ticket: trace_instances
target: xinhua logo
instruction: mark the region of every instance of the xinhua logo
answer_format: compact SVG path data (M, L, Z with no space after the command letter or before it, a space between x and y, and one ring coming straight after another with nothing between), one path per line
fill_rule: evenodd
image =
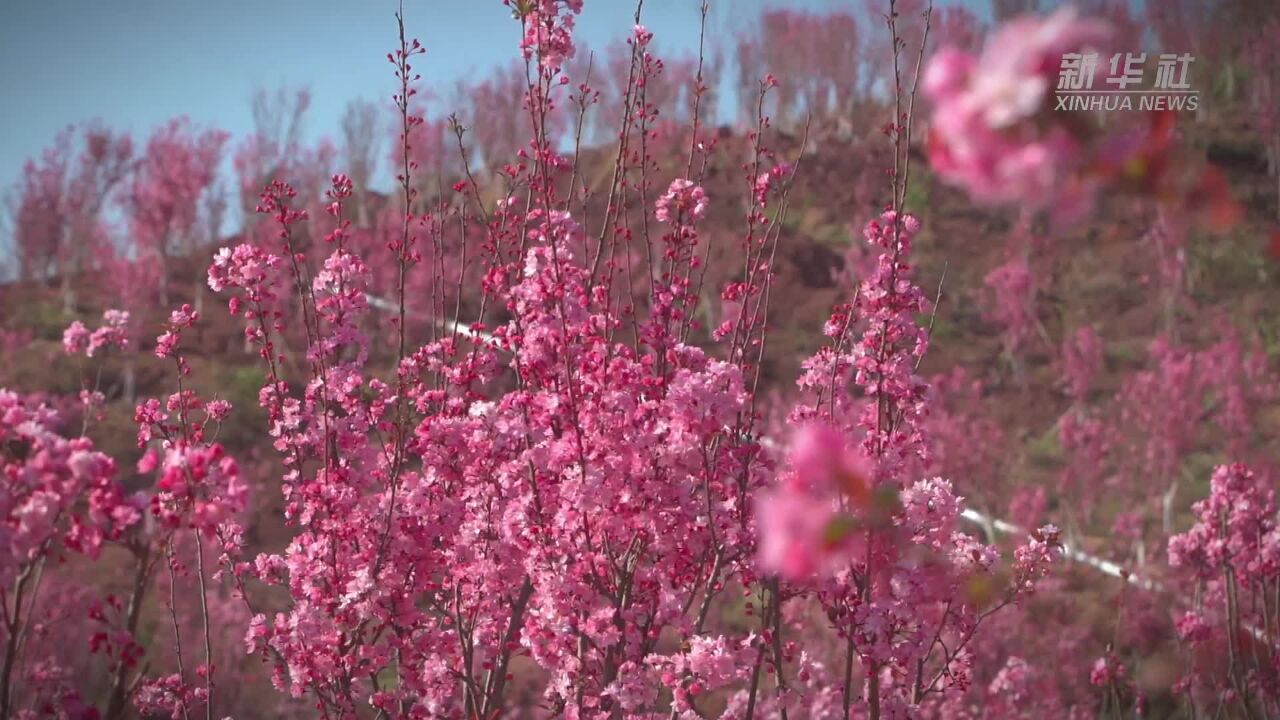
M1147 53L1117 53L1111 56L1099 87L1094 87L1100 59L1097 53L1067 53L1062 56L1056 94L1056 111L1170 110L1196 111L1199 107L1199 92L1192 88L1188 80L1189 67L1195 59L1191 54L1158 54L1153 82L1147 87Z

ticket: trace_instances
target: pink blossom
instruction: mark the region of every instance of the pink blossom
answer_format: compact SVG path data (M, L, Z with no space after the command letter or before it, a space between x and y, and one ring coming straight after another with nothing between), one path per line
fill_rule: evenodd
M575 0L536 0L521 19L524 25L524 38L521 46L526 58L536 58L545 71L558 72L563 64L574 57L575 49L572 37L576 17L581 11L582 3Z
M702 187L687 179L678 178L673 180L667 191L656 201L656 217L659 222L682 222L687 225L693 225L704 216L708 203L706 195Z
M138 688L134 703L140 712L149 715L167 716L173 720L179 720L188 715L194 706L202 704L205 697L205 689L191 686L176 673L170 675L148 680Z
M90 332L82 322L74 321L65 330L63 336L64 351L68 354L78 354L82 353L91 358L102 350L112 347L127 349L129 341L127 331L129 312L114 310L106 310L103 315L103 325Z
M1108 653L1107 655L1096 660L1090 673L1090 683L1096 687L1107 687L1114 684L1125 685L1127 677L1127 671L1125 667L1113 653Z
M238 465L218 444L197 446L179 445L166 450L160 477L156 484L157 492L153 500L153 512L162 520L171 526L188 525L200 531L211 533L223 522L246 507L248 489L240 475Z
M89 337L89 332L82 322L77 320L72 322L65 330L63 336L63 346L66 353L73 355L82 353L86 351L88 347Z
M225 400L213 400L205 404L205 410L210 419L216 422L221 422L228 416L232 408L231 403Z
M126 349L128 345L127 325L129 321L129 312L117 310L106 310L103 315L104 325L95 330L90 338L86 353L90 358L99 350L111 347Z
M875 470L872 462L849 442L846 436L828 425L816 423L804 426L794 434L789 451L789 462L794 474L792 483L798 487L813 489L831 495L842 492L859 502L865 502L867 493L875 478Z
M1014 572L1014 588L1018 594L1030 594L1034 589L1036 581L1042 578L1049 572L1049 568L1062 557L1063 549L1060 537L1060 530L1055 526L1050 524L1033 531L1027 544L1020 547L1015 551Z
M760 565L765 571L778 573L790 580L804 579L830 566L847 535L843 530L833 500L814 497L791 489L784 489L758 497L756 511L760 537Z
M1192 643L1201 642L1210 636L1211 628L1201 615L1195 612L1189 611L1179 616L1175 623L1175 627L1178 638L1184 642Z

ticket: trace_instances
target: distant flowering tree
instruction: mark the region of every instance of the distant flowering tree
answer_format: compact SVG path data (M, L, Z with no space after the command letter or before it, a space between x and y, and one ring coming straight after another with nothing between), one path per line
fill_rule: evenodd
M1104 367L1104 342L1091 325L1078 329L1064 339L1059 357L1060 372L1063 386L1072 404L1058 422L1057 438L1065 453L1065 463L1059 478L1057 490L1062 495L1079 499L1066 513L1069 519L1068 532L1074 534L1090 523L1110 473L1107 461L1115 441L1098 411L1090 402L1099 375Z
M1095 386L1098 374L1104 369L1105 351L1103 340L1093 326L1085 326L1079 328L1064 339L1060 354L1060 367L1064 389L1074 403L1086 402Z
M355 189L354 204L355 223L359 227L368 227L371 221L369 190L373 180L385 139L383 135L384 113L378 104L365 100L355 100L348 103L344 110L341 122L342 132L341 161L353 183Z
M1245 40L1243 59L1250 72L1248 98L1253 115L1264 140L1268 170L1276 184L1277 220L1280 220L1280 108L1280 61L1280 41L1276 40L1280 27L1280 18L1271 16Z
M1120 408L1116 437L1127 438L1126 447L1130 450L1121 460L1121 471L1130 480L1125 486L1138 494L1128 512L1122 513L1117 521L1116 533L1135 542L1140 564L1145 561L1145 549L1149 544L1149 530L1142 527L1159 516L1160 537L1167 537L1172 531L1173 504L1182 481L1182 465L1200 426L1205 393L1201 360L1196 353L1172 344L1164 338L1158 338L1148 347L1149 367L1129 377L1119 394ZM1158 498L1149 489L1164 487Z
M1018 496L1018 488L1009 486L1008 477L1010 459L1003 428L985 412L985 384L962 366L930 379L930 411L926 424L933 443L930 468L944 477L953 478L957 487L967 494L973 505L993 518L1009 515L1010 503Z
M1211 399L1210 420L1221 433L1224 450L1231 457L1244 459L1259 471L1268 471L1275 462L1260 455L1258 435L1261 417L1280 395L1280 381L1271 369L1269 357L1258 337L1248 338L1233 325L1225 323L1221 340L1202 351L1200 367L1205 375L1204 381Z
M1002 332L1004 355L1013 367L1015 376L1020 384L1026 386L1026 373L1022 355L1028 345L1035 340L1039 321L1036 314L1037 279L1025 255L1018 254L1010 257L989 272L983 282L992 296L986 312L988 320L996 324Z
M1186 304L1187 278L1187 234L1189 229L1177 213L1158 210L1152 226L1143 239L1149 244L1154 256L1156 272L1149 279L1160 294L1162 309L1162 333L1175 342L1180 338L1178 315Z
M750 122L756 115L753 88L758 79L771 73L781 81L777 92L773 94L771 110L775 121L788 128L802 126L805 115L838 118L846 116L853 111L853 103L858 96L860 79L869 69L860 66L863 59L861 44L865 39L854 15L846 11L812 12L784 9L766 10L761 16L756 30L739 38L736 50L738 96L742 105L740 116Z
M93 269L115 253L108 233L105 212L113 192L125 181L133 160L133 146L129 137L91 125L83 128L70 127L62 131L54 144L40 158L26 161L16 194L11 222L20 278L29 279L60 278L64 311L70 313L76 306L76 279L79 274Z
M1176 498L1186 483L1184 462L1212 427L1217 441L1229 456L1259 461L1259 470L1269 470L1271 463L1259 453L1255 431L1263 408L1277 397L1278 386L1261 351L1247 346L1238 330L1227 325L1219 342L1199 350L1175 345L1161 336L1150 344L1148 366L1126 379L1117 396L1118 415L1109 433L1117 453L1115 469L1125 481L1117 490L1136 492L1130 511L1117 516L1118 527L1123 526L1121 534L1147 546L1172 535ZM1158 536L1141 527L1159 517ZM1164 486L1158 498L1150 490Z
M921 225L912 215L900 221L892 210L867 225L866 236L882 253L876 273L862 284L852 309L838 309L826 327L833 344L808 361L801 385L817 398L793 410L794 421L824 423L797 436L782 487L758 500L762 568L803 583L775 592L774 604L812 593L846 648L841 687L845 717L857 696L865 697L870 717L913 712L947 702L946 697L964 688L971 656L964 650L988 616L1028 595L1060 552L1057 528L1048 525L1017 551L1007 586L996 573L999 551L956 529L961 506L950 482L941 478L917 479L931 456L924 422L927 386L914 372L928 339L914 318L926 303L920 290L909 282L911 240ZM859 691L854 684L855 658L866 689ZM860 398L844 396L849 383L861 390ZM851 447L844 438L846 433L863 438ZM854 327L854 311L864 318Z
M977 16L968 8L960 4L936 8L931 31L932 43L935 47L955 48L967 52L974 53L980 50L987 30Z
M272 93L263 88L256 89L251 98L251 109L254 127L253 132L239 143L234 151L233 160L237 181L237 195L242 213L250 219L259 190L274 178L290 176L295 164L301 159L303 122L312 100L308 89L289 89L282 87Z
M948 33L955 28L951 11L938 7L928 0L895 0L892 6L873 0L863 0L864 15L869 22L869 27L878 31L866 33L860 49L863 60L861 73L864 95L892 101L899 90L895 85L904 70L914 70L917 61L922 55L927 55L930 47L936 44L933 35L939 22ZM897 29L895 38L879 30L891 17ZM950 35L943 40L966 41L965 35ZM895 70L895 55L899 66Z
M520 148L525 131L523 102L527 89L523 62L512 62L498 68L480 82L464 86L460 92L464 108L457 114L468 129L470 141L475 150L472 160L477 166L488 168L495 172L513 159ZM449 147L450 155L457 155L453 148Z
M198 224L205 195L210 191L217 176L222 150L228 139L227 133L217 130L195 131L187 118L177 118L154 131L132 173L125 203L130 218L130 233L136 261L157 261L161 306L168 306L168 261L172 255L194 255L204 234Z

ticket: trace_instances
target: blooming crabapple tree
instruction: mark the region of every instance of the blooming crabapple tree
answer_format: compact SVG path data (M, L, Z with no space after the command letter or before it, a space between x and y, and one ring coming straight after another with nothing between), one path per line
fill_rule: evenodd
M100 488L87 493L90 520L112 529L89 535L88 551L95 559L105 543L118 548L130 559L129 595L96 601L89 617L103 627L94 635L93 650L106 664L109 690L100 710L87 706L83 712L119 719L132 703L142 712L187 716L199 705L211 712L215 673L210 619L243 621L234 610L210 613L214 600L207 591L204 542L213 539L224 553L240 546L242 531L233 518L246 507L248 488L235 461L212 439L231 408L224 400L204 400L182 384L190 369L181 347L181 334L195 324L199 314L186 305L171 314L164 333L156 339L154 356L173 363L178 389L162 402L153 398L139 404L135 413L138 447L147 449L137 466L138 473L156 476L151 491L126 496L114 478L114 463L106 470ZM172 626L176 672L161 676L149 676L143 662L147 651L138 643L144 604L159 582L162 563L171 589L167 604ZM129 347L127 314L119 311L106 311L103 325L92 332L76 321L63 334L65 352L94 358L107 349ZM188 635L188 649L202 635L204 662L188 670L184 660L182 634L193 629L190 623L179 623L180 608L173 589L194 565L198 609L186 608L187 614L199 616L195 637ZM81 702L74 686L64 683L39 690L33 706L72 708ZM95 388L81 391L85 422L82 432L98 417L103 394ZM29 678L38 688L65 673L63 666L44 660L38 674ZM66 547L78 550L82 522L73 515ZM48 544L30 559L42 565L56 556ZM26 633L18 613L13 613L11 632Z
M701 271L697 225L710 201L694 177L677 178L653 203L648 291L640 308L616 285L630 277L618 259L635 254L622 200L625 189L646 193L649 159L620 156L619 182L602 236L591 237L558 186L575 180L573 161L558 154L547 133L574 49L571 32L580 3L516 3L531 71L526 106L535 137L507 173L512 194L489 207L468 182L458 188L483 219L483 304L505 310L503 322L453 326L414 351L401 335L397 372L386 382L371 374L362 320L367 314L368 268L347 248L349 181L337 176L330 194L331 255L313 275L292 246L294 228L304 220L287 185L268 187L259 206L279 229L276 249L243 245L221 251L210 269L210 287L229 293L268 369L261 396L278 450L286 457L286 514L299 530L286 551L232 564L236 583L283 584L293 600L285 612L255 615L247 642L269 658L281 688L311 695L327 712L346 714L371 705L383 714L492 716L506 708L514 663L526 657L545 672L544 701L552 713L578 717L645 716L665 710L693 717L705 692L726 693L730 716L818 712L831 692L816 685L823 662L783 638L783 604L820 597L852 652L840 663L843 714L913 707L957 684L963 659L943 655L943 633L963 644L989 612L1029 591L1056 551L1052 529L1020 551L1011 585L987 598L942 602L973 576L995 577L996 553L951 530L958 503L943 480L909 484L924 444L915 419L923 409L923 385L912 373L925 341L910 312L923 306L920 291L902 287L916 221L890 211L867 232L883 252L879 273L839 315L841 360L812 373L843 413L862 402L848 392L853 365L871 408L843 431L866 434L865 452L876 458L876 512L866 505L868 565L849 552L843 583L828 580L819 594L797 581L791 562L826 564L834 549L802 542L826 525L798 523L776 507L798 481L826 490L821 460L755 506L774 466L755 433L751 394L765 337L768 287L791 170L764 166L763 128L753 136L745 278L725 290L743 309L715 332L729 343L722 361L687 343ZM282 377L282 302L293 293L304 312L309 378L299 398ZM392 247L403 273L416 269L441 238L410 210ZM765 606L759 629L745 634L717 632L718 602L740 592ZM401 82L405 158L417 118L408 111L417 43L404 40L392 59ZM900 545L929 544L939 558L894 575ZM414 204L413 165L405 160L400 179L407 207ZM925 616L907 587L931 587ZM756 523L766 532L763 564L756 564ZM835 493L813 502L835 510L841 502ZM646 46L651 34L638 27L633 45ZM774 566L779 544L789 562ZM871 422L892 417L893 430Z
M353 183L355 190L355 222L359 227L369 226L369 207L368 188L377 167L381 146L382 135L380 131L381 107L375 102L364 100L353 100L345 107L341 123L343 140L341 161Z
M576 152L563 151L563 127L581 128L597 97L572 36L583 0L507 0L520 29L521 132L532 136L511 158L498 157L509 138L496 121L476 142L495 190L478 182L459 125L420 115L415 67L426 50L399 26L395 205L368 229L353 178L334 174L317 203L328 151L305 152L289 140L297 113L284 112L275 149L241 155L242 194L257 193L258 228L215 254L206 281L243 323L265 377L257 394L280 465L286 545L251 555L240 521L249 497L242 467L216 439L231 405L193 391L187 338L202 312L185 304L170 314L152 352L174 377L174 392L139 403L134 416L146 490L127 495L112 462L85 437L64 438L48 410L0 392L0 449L5 485L2 715L108 716L224 717L236 703L229 646L259 657L277 689L325 717L498 718L520 711L565 718L869 718L1025 716L1054 673L986 637L1033 597L1064 548L1052 524L1019 537L1011 556L960 527L966 487L986 506L975 474L1000 460L960 445L979 386L958 372L947 377L955 406L937 400L920 374L936 306L918 285L912 256L926 229L908 205L916 77L934 106L929 152L939 174L992 202L1051 212L1031 190L1068 189L1065 221L1083 218L1096 194L1123 182L1139 193L1181 185L1159 174L1136 179L1081 159L1105 155L1096 137L1051 122L1046 58L1106 41L1107 25L1062 11L1045 19L1021 18L978 53L973 18L955 14L945 24L952 47L924 67L933 11L889 2L887 43L863 43L889 64L890 203L862 228L866 269L822 327L823 343L804 363L787 435L766 436L759 391L770 338L770 296L803 147L789 163L769 147L772 76L749 78L754 115L740 181L746 221L737 238L739 268L722 285L708 273L712 196L705 181L713 139L702 130L703 69L681 68L692 120L688 136L667 132L652 33L638 23L611 78L621 96L617 152L603 193L593 194ZM1188 649L1187 695L1206 708L1215 696L1264 716L1274 707L1273 500L1254 472L1235 464L1218 470L1192 530L1170 542L1169 560L1204 590L1178 629ZM76 552L94 559L103 547L127 557L131 593L95 604L94 656L107 690L95 701L69 682L79 663L49 649L54 605L37 603L44 570ZM1159 372L1136 377L1121 395L1134 419L1161 429L1140 457L1166 475L1186 450L1189 409L1205 398L1181 350L1164 349ZM1088 403L1103 358L1100 338L1086 329L1067 343L1063 366L1074 411L1060 430L1084 484L1095 482L1109 447ZM1237 344L1213 350L1214 419L1241 455L1261 397L1257 359ZM128 344L128 316L112 310L97 330L73 322L63 337L66 352L91 362ZM147 206L183 228L206 181L178 169L173 197ZM459 146L452 196L432 197L423 167L453 148ZM1009 326L1031 327L1026 277L1001 278ZM166 648L142 648L141 615L148 601L167 611ZM796 90L795 107L852 98L851 78L828 78L829 86ZM1155 126L1123 145L1133 158L1167 153L1168 129ZM1125 664L1108 652L1090 678L1100 688L1125 684ZM707 292L732 309L706 329L695 318ZM658 136L686 142L673 170L659 166ZM81 395L86 423L96 422L104 397L87 383ZM1202 658L1220 648L1241 661L1215 673ZM517 694L532 686L541 700L524 704ZM166 175L164 161L138 181Z
M860 449L877 463L851 520L864 523L866 562L850 551L841 578L812 589L791 564L832 560L832 548L792 542L826 525L798 526L776 507L802 482L816 492L829 492L831 463L807 458L802 435L785 483L755 505L775 466L754 430L752 396L766 339L769 286L793 169L770 163L760 117L746 179L750 203L743 278L723 291L741 310L714 333L729 344L721 360L688 343L702 274L697 226L710 202L696 177L677 178L651 205L656 238L649 240L648 201L644 205L648 288L640 309L630 288L634 227L622 212L630 192L645 202L651 159L620 152L607 227L594 242L557 189L572 164L557 152L548 133L581 4L548 1L515 5L532 71L526 104L534 138L506 174L514 193L489 207L466 182L458 188L483 218L483 304L501 308L507 319L438 333L416 350L407 345L405 275L422 264L424 244L434 274L438 225L414 215L410 130L423 121L409 112L418 43L404 40L392 59L401 82L404 220L390 248L398 268L398 362L389 381L372 374L367 346L369 267L349 250L351 181L336 175L329 193L331 255L314 272L294 233L307 218L290 186L275 181L258 204L278 232L275 248L246 244L220 251L208 271L211 289L228 294L268 372L260 397L285 466L286 518L298 531L283 553L239 558L245 490L237 465L204 430L227 416L226 402L204 400L182 386L190 370L180 341L200 315L187 305L171 314L154 354L172 363L179 388L166 401L146 400L136 410L142 472L158 474L151 493L128 500L108 481L110 462L92 474L77 454L50 477L62 494L34 491L40 509L90 496L91 527L71 514L68 548L118 542L134 558L134 590L107 640L112 682L104 713L118 718L128 698L142 710L184 717L220 706L206 582L224 574L253 615L246 638L250 651L264 653L282 690L310 696L326 714L353 715L368 707L393 716L496 716L506 708L514 661L525 656L545 673L545 702L553 714L588 717L696 714L704 692L729 694L727 715L819 714L832 699L824 660L783 640L783 605L816 599L847 644L840 695L845 718L855 709L875 718L944 694L961 677L957 657L933 657L943 633L967 640L985 615L978 598L939 605L967 576L989 574L996 555L951 530L958 502L943 480L906 485L924 451L917 425L925 385L913 376L925 339L909 313L923 305L906 263L918 222L891 209L867 233L882 252L877 274L828 325L841 327L824 392L843 413L864 401L868 408L840 431L866 435ZM185 647L172 598L176 673L140 676L137 618L162 560L173 580L194 565L202 625ZM58 523L40 525L22 510L33 545L15 560L16 609L8 619L4 703L8 711L25 585L57 536ZM68 352L91 355L123 340L124 315L109 315L103 330L73 324L63 340ZM1055 552L1051 531L1020 551L1015 580L1001 604L1029 590ZM738 592L764 605L758 630L724 632L720 604ZM307 350L299 360L285 355L286 302L300 309ZM281 612L256 612L258 584L283 584L291 601ZM894 571L901 544L930 546L939 560ZM644 78L650 33L637 28L631 78ZM307 379L296 396L283 371L288 362L306 367ZM32 430L17 398L5 396L24 441ZM220 572L208 572L204 542L221 551ZM640 137L656 109L635 104ZM816 502L833 512L845 502L833 493ZM38 440L87 451L46 431ZM853 367L866 401L848 394ZM764 531L766 552L757 563L756 524ZM786 562L775 567L773 547L787 545ZM695 126L687 172L701 147ZM932 587L920 606L909 587ZM868 689L854 688L855 658ZM105 488L90 493L62 477ZM894 133L905 158L904 125ZM919 643L936 622L935 643ZM184 562L182 536L195 544ZM189 219L190 202L173 211ZM102 402L87 389L85 405Z
M14 204L12 222L19 275L25 279L61 277L64 309L69 312L76 304L74 281L77 274L97 267L113 250L105 232L103 211L112 193L125 179L133 158L133 146L129 137L92 125L79 129L69 127L59 134L58 141L37 160L30 160L25 164Z
M856 17L851 12L839 11L821 14L780 8L766 11L761 16L757 32L740 38L736 51L739 99L744 107L742 114L748 121L756 115L753 88L760 78L770 73L781 80L773 99L773 120L785 127L795 127L803 124L805 114L838 117L852 112L859 85L860 44L865 30L859 28Z
M242 141L233 158L238 182L238 197L243 213L248 217L252 216L257 196L263 186L274 179L291 176L302 160L303 150L301 135L302 122L311 103L311 93L305 89L290 90L282 87L272 93L262 88L256 89L252 97L253 133Z
M214 130L195 132L186 118L179 118L154 131L130 177L126 203L130 219L130 232L139 254L159 264L160 268L154 275L159 280L161 305L168 306L167 273L168 260L172 254L193 255L202 236L197 227L203 198L215 180L222 149L229 137L225 132Z
M915 318L928 302L910 279L912 239L920 231L920 220L891 209L867 225L864 237L881 252L875 273L863 283L854 302L835 311L824 330L832 342L808 362L800 383L815 399L792 410L793 421L820 424L798 436L781 487L761 499L762 565L797 583L791 588L772 587L775 618L788 593L812 597L829 620L844 650L840 703L847 718L854 703L866 703L868 715L896 717L939 706L966 689L971 655L965 650L984 620L1030 593L1060 552L1057 528L1046 525L1017 551L1009 579L997 577L998 550L955 528L962 507L949 482L941 478L917 479L931 457L925 423L927 385L915 373L929 339ZM860 690L853 682L855 657L866 687ZM891 131L905 143L910 129L900 125ZM903 201L900 186L895 186L895 205ZM858 396L843 390L850 385L862 389ZM844 438L863 436L854 446ZM782 673L781 654L774 665Z
M638 339L662 370L651 376L637 351L607 338L619 322L592 306L588 278L567 249L585 243L581 230L565 212L547 206L537 215L510 218L509 206L494 209L497 227L517 227L533 241L524 257L503 258L495 241L487 289L516 318L494 332L500 348L477 347L455 366L446 363L458 334L404 357L404 272L419 261L407 218L399 245L402 359L395 387L370 379L371 404L359 396L367 354L358 323L366 310L367 269L345 249L348 182L338 177L331 192L335 251L312 280L291 233L306 215L287 206L295 193L277 182L263 195L261 207L280 226L283 259L246 245L219 255L210 273L211 287L240 290L251 341L259 343L270 372L263 396L279 447L290 460L289 513L304 529L284 555L259 558L252 572L262 582L287 576L295 607L269 624L255 615L249 642L269 648L285 683L315 695L323 708L347 714L363 703L362 677L370 675L369 702L382 711L437 714L457 707L457 667L466 669L462 703L477 712L501 711L508 661L517 648L530 653L553 675L547 694L569 712L643 708L647 693L616 685L620 676L635 677L637 662L660 669L677 705L691 705L700 687L733 680L724 641L691 634L689 645L720 659L713 667L695 656L665 658L652 652L662 632L689 611L674 588L700 549L704 567L718 522L711 507L735 507L742 526L755 461L748 455L735 498L711 500L711 481L722 487L726 456L714 445L744 406L741 370L674 342L673 326L688 320L682 308L693 260L680 246L697 242L693 225L706 209L705 195L691 181L678 182L657 203L656 221L675 226L665 237L671 294L653 292L650 320L632 320ZM148 509L168 533L132 544L138 576L121 642L128 648L155 559L163 556L171 575L180 572L173 535L186 526L195 538L205 656L194 683L184 668L180 629L174 620L178 672L131 685L139 708L185 716L197 705L212 713L216 702L201 537L213 535L234 552L238 531L224 522L244 497L236 468L189 417L201 409L216 421L226 406L203 402L181 387L164 405L153 399L138 407L139 444L160 443L164 461L149 452L139 470L163 469ZM303 310L311 378L301 402L288 396L271 335L283 332L277 301L292 282ZM522 392L491 409L475 398L498 366L497 350L510 351ZM173 360L180 379L189 372L179 341L198 315L184 306L156 343L156 356ZM636 493L634 519L593 530L590 510L613 506L638 483L657 496ZM695 477L703 470L708 520L702 524L678 514L702 507L676 492L673 478ZM750 558L750 535L729 523L720 532L746 539L714 542L716 563L739 564ZM495 448L475 457L440 456L460 430L469 441L492 434ZM653 515L694 531L692 538L648 552L658 536ZM106 712L119 715L134 651L122 652ZM94 354L101 335L74 324L65 337L68 351ZM642 444L618 451L602 418L626 421ZM731 572L712 566L703 591L701 617ZM401 110L407 114L410 48L402 44L397 70L405 84ZM511 572L525 573L518 594L504 596L498 583ZM657 389L620 387L617 374L658 381ZM766 203L771 173L755 180L756 203ZM550 197L544 166L526 182ZM395 593L381 590L392 575L416 582ZM396 673L396 693L378 687L383 670ZM238 585L251 570L226 558ZM343 591L335 604L324 599L325 588ZM749 284L738 293L760 296L760 287ZM740 321L734 339L754 332ZM610 472L628 483L609 489ZM317 639L334 654L316 655ZM412 198L406 159L405 200ZM501 480L490 489L480 474ZM391 439L374 445L379 430Z

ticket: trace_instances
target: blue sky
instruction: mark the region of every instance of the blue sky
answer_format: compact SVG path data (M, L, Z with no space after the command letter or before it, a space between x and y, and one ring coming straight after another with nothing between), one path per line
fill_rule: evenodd
M10 188L26 159L40 152L63 126L95 119L140 138L169 118L186 114L198 125L223 128L239 138L252 130L249 97L255 88L310 87L313 101L305 123L307 138L336 137L340 115L348 100L359 98L388 102L396 80L384 55L395 45L394 0L216 0L10 0L0 13L0 82L5 102L0 104L0 188ZM422 40L429 52L418 64L427 84L449 89L456 79L474 76L516 56L519 27L499 0L405 0L408 32ZM697 48L698 0L645 0L644 21L666 50ZM596 48L624 36L630 29L635 0L589 0L579 23L579 39ZM725 36L748 21L767 0L719 0L714 25ZM862 0L792 0L768 4L812 8L840 4L861 8Z

